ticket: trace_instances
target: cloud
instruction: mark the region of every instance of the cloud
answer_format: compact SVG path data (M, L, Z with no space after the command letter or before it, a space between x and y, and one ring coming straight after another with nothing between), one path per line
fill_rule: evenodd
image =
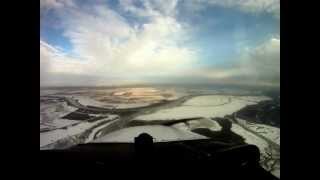
M40 26L42 26L45 24L52 24L52 22L48 21L50 20L45 18L48 14L50 12L56 12L61 10L62 9L67 8L65 7L71 8L76 6L74 2L74 0L40 0Z
M279 86L280 76L280 38L272 38L258 46L241 51L238 59L232 64L227 67L217 67L197 68L196 64L201 61L198 49L183 46L184 41L189 37L188 31L193 26L178 22L176 16L179 1L133 0L119 0L120 12L110 8L107 4L102 5L93 3L82 7L72 1L47 0L42 2L41 8L53 10L55 14L60 20L59 26L63 29L63 36L68 39L73 49L67 52L61 48L48 43L42 39L40 43L40 85L98 85L141 82L156 82L162 80L180 82L185 81L189 83L195 82L228 84L257 84ZM194 10L202 10L201 6L214 5L235 8L239 8L243 11L253 13L269 12L275 15L279 10L278 1L252 1L248 0L236 1L217 1L192 0L180 2L197 5ZM131 19L126 19L124 15L130 14ZM143 17L143 21L138 20Z
M249 63L251 64L251 71L254 71L254 73L258 74L258 78L275 78L280 77L280 39L272 38L267 42L263 44L252 50L250 53Z
M55 9L62 8L68 6L70 7L75 6L74 0L40 0L40 10L47 9L47 10L50 9Z
M205 83L231 84L246 85L260 85L275 86L280 87L280 39L272 38L267 41L253 48L250 48L242 51L240 55L238 60L233 64L228 67L210 67L198 70L195 70L192 74L196 77L200 79L202 78Z
M222 6L222 7L238 9L244 12L256 14L263 13L269 13L271 14L278 19L280 19L280 0L186 0L182 2L184 2L186 7L192 11L198 11L202 10L208 6Z
M109 78L130 79L134 77L137 81L146 76L178 74L195 61L195 51L178 45L180 40L184 38L184 29L173 17L167 16L168 11L164 10L165 6L157 6L159 10L154 7L156 6L145 4L151 12L157 12L158 15L149 17L148 21L138 26L131 24L117 12L105 6L100 6L92 5L90 8L84 9L80 7L66 8L59 12L59 14L63 20L62 25L64 28L64 36L68 38L73 47L72 54L76 54L78 57L70 57L65 54L54 47L43 41L40 44L42 64L46 64L46 71L53 73L80 75L84 74L107 79ZM162 9L166 15L162 15Z
M55 47L43 41L40 41L40 65L43 65L47 72L52 73L66 73L66 72L70 74L86 74L88 67L89 62L85 61L82 61L77 58L72 57L63 52L59 47Z
M40 10L43 9L59 8L60 7L64 5L60 2L62 1L56 0L40 0Z
M55 47L41 40L40 41L40 85L44 86L47 85L64 85L81 84L91 82L95 82L92 80L97 77L87 73L87 71L90 67L89 63L84 61L80 61L77 58L71 57L62 51L60 47ZM90 80L85 80L90 78Z
M163 1L155 0L120 0L119 2L124 11L129 12L135 15L145 17L164 16L172 16L176 15L176 8L178 1L179 0L161 0ZM138 7L137 4L141 4Z

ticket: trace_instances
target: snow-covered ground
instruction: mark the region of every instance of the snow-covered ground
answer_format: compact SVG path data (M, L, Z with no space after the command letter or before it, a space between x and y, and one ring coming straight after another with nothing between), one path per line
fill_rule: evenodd
M61 96L72 97L78 100L80 104L87 106L92 106L101 107L122 109L133 108L148 106L152 104L157 103L164 100L174 100L178 98L180 94L176 93L173 89L163 90L156 89L156 88L147 87L145 88L118 88L102 90L87 90L64 92L61 94L57 94L57 96Z
M233 97L227 96L216 95L212 95L210 96L198 96L189 100L182 105L185 106L217 106L224 105L230 103L232 99L231 98Z
M103 129L110 125L110 124L115 123L115 121L111 121L111 122L106 123L96 128L94 128L88 137L85 142L88 143L94 140L96 138L94 137L97 133L98 132Z
M74 120L62 119L54 119L53 121L46 123L40 124L40 131L45 131L62 128L69 126L71 126L81 122L81 121Z
M237 124L233 123L231 130L235 133L243 137L244 138L246 143L256 145L259 149L261 154L260 159L260 160L262 167L271 172L275 176L280 178L280 153L279 149L276 149L271 146L268 142L245 129ZM267 128L266 131L268 130Z
M238 123L239 123L252 130L258 133L266 138L279 145L280 145L280 128L274 127L268 125L253 123L251 123L245 120L238 118L237 119Z
M54 119L62 117L78 109L71 106L68 106L66 102L57 102L55 103L41 103L40 106L40 119L43 119L43 121L50 121Z
M62 117L78 109L71 106L68 106L66 102L61 102L57 101L57 102L52 101L50 102L44 102L40 103L40 131L43 130L47 130L59 128L78 123L78 121L77 121L62 119Z
M118 88L113 90L111 94L104 96L96 96L95 98L106 103L111 103L115 105L119 108L134 107L145 106L162 101L163 100L173 100L178 98L176 91L173 89L161 89L149 87L137 87L135 88Z
M113 105L109 105L105 103L103 103L93 99L93 98L86 96L74 95L76 96L72 96L73 98L78 100L80 104L84 105L85 106L89 106L104 107L114 107Z
M203 119L189 121L186 123L178 123L171 126L174 127L178 129L183 130L191 131L197 128L207 128L213 131L220 131L222 127L215 121L211 120L207 118L203 118Z
M231 130L235 133L241 136L245 139L245 142L249 144L253 144L257 146L259 149L261 153L265 153L265 151L268 147L269 146L267 142L250 132L249 132L240 126L236 124L233 123Z
M92 142L134 142L134 138L138 136L139 134L143 133L147 133L151 135L154 139L155 142L168 141L186 140L195 139L208 139L204 136L198 134L186 131L182 131L178 129L172 127L168 127L159 125L151 125L153 126L147 125L149 126L139 126L126 128L113 132L95 140Z
M270 98L263 96L237 96L215 95L209 95L207 96L198 96L191 99L182 104L181 106L169 109L164 109L151 114L142 115L135 118L138 120L157 120L162 119L162 120L187 118L194 117L223 117L233 113L248 105L251 105Z
M109 115L108 118L103 119L92 122L87 122L87 121L79 123L73 126L68 127L65 129L58 129L46 132L40 133L40 148L58 141L59 140L77 135L78 135L85 132L85 131L90 129L99 124L100 123L118 118L118 116L114 115Z
M61 92L60 90L48 89L40 89L40 96L50 95Z
M259 103L261 101L271 100L271 98L266 96L233 96L233 98L244 101L248 102Z
M114 108L121 109L134 108L147 106L151 104L152 103L114 103L102 102L98 101L93 98L84 96L73 96L74 98L78 100L80 104L87 106L103 107L108 108Z

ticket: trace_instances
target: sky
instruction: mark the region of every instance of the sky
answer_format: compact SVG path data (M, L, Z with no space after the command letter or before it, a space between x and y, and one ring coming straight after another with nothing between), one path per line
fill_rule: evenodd
M244 85L280 87L280 0L122 0L40 0L40 86L90 86L153 83L217 84L222 85Z

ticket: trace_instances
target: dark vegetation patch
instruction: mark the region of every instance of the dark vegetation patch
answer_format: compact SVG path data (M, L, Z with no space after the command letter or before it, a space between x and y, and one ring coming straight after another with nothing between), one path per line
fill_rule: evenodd
M258 104L253 105L249 105L239 110L236 114L237 117L243 119L247 120L249 122L255 123L259 123L274 126L280 128L280 98L276 98L276 99L259 102Z
M154 120L150 121L136 120L129 122L127 126L129 127L136 126L154 125L158 125L171 126L178 123L187 123L189 121L203 119L200 117L196 117L192 118L185 118L177 120Z
M61 118L64 118L62 119L77 120L87 120L91 118L93 116L90 116L90 115L86 113L83 113L79 110L77 110L68 114Z
M213 120L217 121L222 128L220 131L213 131L207 128L197 128L192 130L192 132L208 137L216 141L229 144L236 145L246 144L245 141L245 139L241 136L231 131L232 123L232 122L225 118L215 118L211 120Z

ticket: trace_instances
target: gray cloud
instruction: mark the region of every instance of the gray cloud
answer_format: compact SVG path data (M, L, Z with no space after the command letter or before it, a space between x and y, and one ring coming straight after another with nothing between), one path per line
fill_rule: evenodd
M210 67L193 71L194 76L199 79L203 78L203 83L231 84L254 85L280 86L280 39L272 38L267 41L261 44L256 47L244 50L239 55L239 59L236 60L234 64L232 64L228 67Z
M222 7L238 9L244 12L256 14L263 13L268 13L272 14L275 18L280 19L280 0L182 0L184 4L184 6L192 11L196 12L202 10L208 6L222 6Z

